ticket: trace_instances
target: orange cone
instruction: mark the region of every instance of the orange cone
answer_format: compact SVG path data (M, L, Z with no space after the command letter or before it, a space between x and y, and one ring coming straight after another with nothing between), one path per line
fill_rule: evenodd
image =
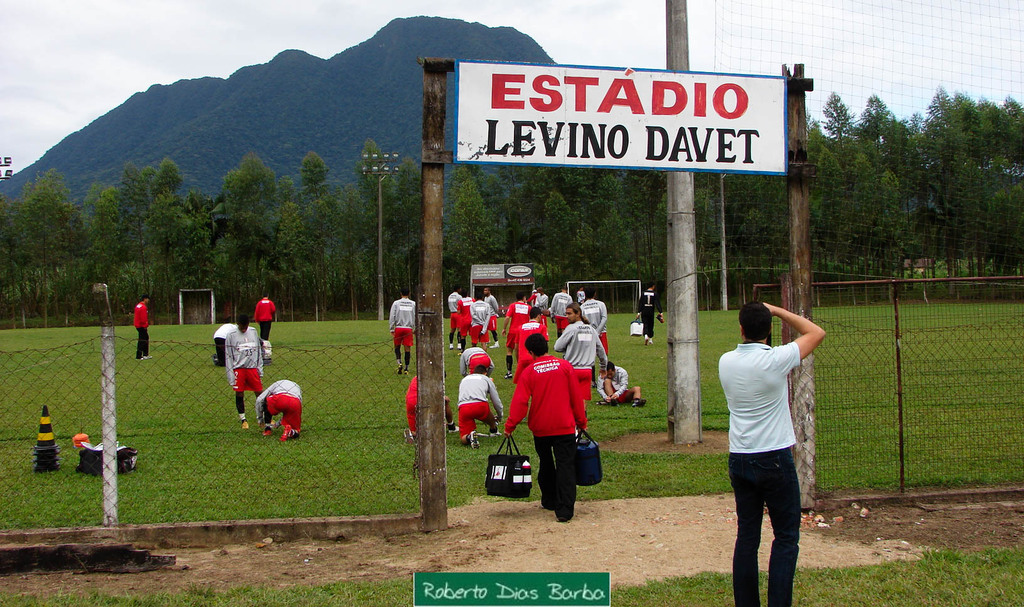
M34 472L46 472L59 470L60 462L58 455L61 448L56 444L47 405L43 405L37 441L37 445L33 449L34 454L33 467Z

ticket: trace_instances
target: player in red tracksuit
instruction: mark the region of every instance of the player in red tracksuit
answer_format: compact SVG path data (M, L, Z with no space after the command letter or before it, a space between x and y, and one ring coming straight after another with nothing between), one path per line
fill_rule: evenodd
M506 337L506 345L507 351L506 360L507 372L504 379L513 379L513 354L517 345L519 329L523 324L529 320L530 305L525 302L528 295L525 291L520 291L516 293L516 301L508 307L506 314L506 321L502 332Z
M548 343L540 334L534 334L525 340L526 348L536 360L523 373L514 393L505 425L505 433L508 437L525 417L532 433L539 462L537 482L541 492L541 504L545 509L554 510L558 522L568 522L573 517L576 492L575 464L576 446L576 428L587 429L587 420L583 400L578 390L578 384L574 378L572 365L565 361L548 355Z
M263 297L258 303L257 302L252 320L258 322L260 327L260 339L267 341L270 337L271 325L277 308L266 293Z
M149 352L149 341L148 328L149 324L148 317L148 304L150 300L149 295L143 294L140 299L134 310L134 325L137 330L138 336L136 358L138 360L143 360L150 359Z
M530 308L530 320L521 325L518 335L518 345L516 370L513 379L513 383L517 383L523 371L534 361L534 357L528 352L525 346L525 342L531 334L539 334L543 336L545 340L549 339L546 323L542 322L544 317L541 308L535 306Z
M472 324L472 317L471 308L474 302L473 297L465 295L456 302L456 308L458 316L459 348L460 351L465 350L466 346L466 339Z

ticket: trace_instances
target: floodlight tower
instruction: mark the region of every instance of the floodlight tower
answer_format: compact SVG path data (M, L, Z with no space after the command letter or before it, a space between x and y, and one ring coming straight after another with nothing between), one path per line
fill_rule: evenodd
M382 211L382 180L389 175L396 174L398 170L399 153L368 153L364 152L362 156L363 162L362 171L363 175L376 175L378 179L378 195L377 232L378 239L377 266L377 311L378 320L384 320L383 266L383 255L382 250L383 246L382 229L383 222Z

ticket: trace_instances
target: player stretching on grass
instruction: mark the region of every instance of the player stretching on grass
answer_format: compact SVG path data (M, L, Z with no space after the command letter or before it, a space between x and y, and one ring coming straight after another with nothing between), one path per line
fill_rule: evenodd
M740 309L739 315L742 343L733 350L722 355L719 362L719 377L729 408L729 476L735 495L737 522L737 532L733 558L733 587L735 603L738 607L759 606L758 552L761 536L763 513L766 506L774 533L769 564L767 599L769 607L792 605L792 588L798 554L801 517L800 487L791 450L796 441L789 405L788 374L824 340L825 331L807 319L781 308L751 301ZM795 341L773 348L767 345L771 332L773 315L802 334Z
M487 424L491 435L497 435L497 425L503 416L503 406L494 382L486 375L487 367L480 363L473 370L471 374L462 379L459 388L458 413L459 432L462 443L475 449L479 447L476 430L476 421L479 420ZM492 414L488 405L489 401L493 406L495 415Z
M263 436L270 436L276 427L282 427L281 442L299 438L301 430L302 402L301 388L295 382L284 379L273 383L257 397L256 404L257 419L264 424ZM283 414L280 423L273 422L273 416Z
M237 330L229 333L225 339L225 366L228 382L235 393L235 403L242 429L248 429L249 425L246 419L244 403L244 391L251 391L258 395L263 392L262 380L263 372L263 350L259 336L254 328L250 327L248 315L238 315Z
M647 401L641 397L641 390L640 386L629 387L629 379L627 371L621 367L616 367L609 359L607 363L601 384L600 394L603 398L603 403L615 406L621 403L632 403L632 407L643 407Z
M418 383L417 376L413 376L406 394L406 409L408 428L405 432L405 439L407 443L411 444L415 443L417 434L416 410L418 399ZM448 432L454 432L458 430L453 422L453 414L450 405L450 400L448 396L444 396L445 410L445 416Z
M494 366L493 362L490 357L482 347L469 347L460 356L459 366L460 368L460 375L464 377L468 375L470 371L480 365L483 365L487 367L486 375L491 376Z

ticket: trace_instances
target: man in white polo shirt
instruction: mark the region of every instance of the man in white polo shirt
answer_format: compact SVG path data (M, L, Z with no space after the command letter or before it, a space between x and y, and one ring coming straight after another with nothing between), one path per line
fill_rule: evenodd
M729 475L736 499L737 533L733 559L733 590L736 607L760 606L757 559L764 507L768 509L774 533L769 567L768 607L781 607L792 605L792 588L799 548L800 490L791 449L796 442L789 406L787 377L824 339L825 331L807 319L781 308L759 302L749 302L739 311L739 319L743 343L720 357L719 376L729 407ZM773 348L769 346L773 315L802 334L795 341Z

